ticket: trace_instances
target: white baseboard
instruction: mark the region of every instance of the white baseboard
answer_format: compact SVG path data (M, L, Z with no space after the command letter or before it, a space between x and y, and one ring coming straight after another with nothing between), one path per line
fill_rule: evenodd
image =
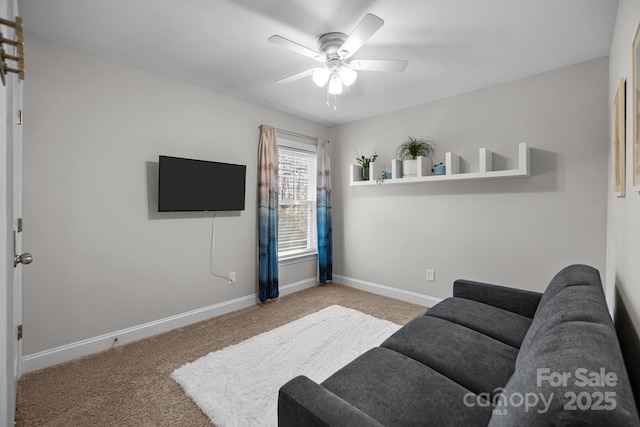
M337 283L357 289L415 304L427 307L431 307L443 300L440 298L434 297L388 286L374 283L339 275L333 275L333 280Z
M113 347L115 338L119 339L117 345L121 345L161 333L244 308L252 306L260 302L257 294L253 294L209 306L143 324L94 337L47 350L23 356L21 373L27 373L108 349ZM280 286L279 291L281 297L316 285L316 277L302 280L291 284Z
M119 339L117 345L125 344L214 317L254 305L259 303L258 294L253 294L165 318L72 343L51 349L23 356L21 373L27 373L102 351L113 347L115 338ZM432 307L442 299L422 294L339 275L334 275L334 281L340 284L376 294L428 307ZM309 278L291 284L280 286L280 295L284 296L316 285L316 278Z

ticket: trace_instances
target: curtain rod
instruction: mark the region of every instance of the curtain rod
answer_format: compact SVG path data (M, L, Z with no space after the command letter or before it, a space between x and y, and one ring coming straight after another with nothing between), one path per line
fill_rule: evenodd
M318 142L318 138L302 134L289 131L277 128L275 128L276 131L284 135L292 136L297 137L315 142Z

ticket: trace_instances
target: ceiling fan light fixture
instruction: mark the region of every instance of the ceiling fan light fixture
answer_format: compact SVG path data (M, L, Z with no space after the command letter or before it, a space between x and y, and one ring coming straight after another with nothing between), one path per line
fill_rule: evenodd
M342 82L345 86L350 86L356 81L357 77L357 72L354 70L344 65L339 68L339 75Z
M316 68L312 75L313 80L315 84L319 87L323 87L327 82L331 76L331 72L328 68L324 67L325 68Z
M333 74L332 72L329 82L328 93L332 95L338 95L342 93L343 92L342 83L340 77L338 73L334 72Z

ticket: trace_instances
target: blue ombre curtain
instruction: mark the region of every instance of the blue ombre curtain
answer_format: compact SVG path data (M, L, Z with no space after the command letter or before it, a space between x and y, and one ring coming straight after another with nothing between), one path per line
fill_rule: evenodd
M329 145L328 141L318 140L317 151L317 230L318 252L318 283L325 284L332 279L332 228L331 193L331 175Z
M265 302L269 299L274 299L279 296L278 283L278 159L278 149L275 129L262 124L260 134L258 172L258 186L259 256L259 298L261 302Z

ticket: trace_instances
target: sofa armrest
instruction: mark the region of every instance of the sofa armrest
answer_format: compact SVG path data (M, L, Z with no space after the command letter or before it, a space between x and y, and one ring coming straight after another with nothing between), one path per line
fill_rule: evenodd
M514 288L490 284L459 279L454 282L453 291L453 296L472 300L487 304L531 318L534 316L543 293L541 293Z
M356 427L360 426L383 427L381 424L363 412L305 376L298 376L287 383L280 388L278 399L278 427L324 427L333 426Z

